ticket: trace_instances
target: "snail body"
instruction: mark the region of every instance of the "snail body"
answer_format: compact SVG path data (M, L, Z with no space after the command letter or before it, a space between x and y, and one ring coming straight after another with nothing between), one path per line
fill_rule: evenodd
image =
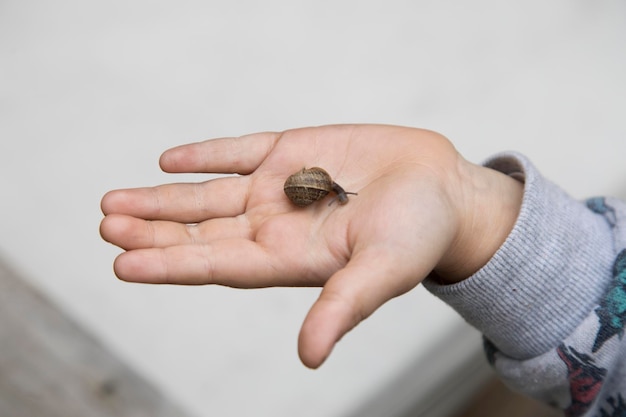
M342 206L348 202L348 194L356 195L356 193L346 192L343 188L333 181L331 177L324 169L317 167L313 167L308 169L304 168L288 177L284 185L284 191L288 198L297 206L304 207L324 198L331 192L338 194L336 198ZM328 205L335 201L333 199Z

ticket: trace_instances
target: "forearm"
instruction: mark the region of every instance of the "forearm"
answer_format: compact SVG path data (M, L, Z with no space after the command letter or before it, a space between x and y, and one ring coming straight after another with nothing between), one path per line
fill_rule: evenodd
M497 167L505 172L516 170L523 171L525 176L525 193L520 213L514 227L503 244L484 267L458 285L434 286L434 280L429 280L426 285L439 296L447 300L475 325L487 332L487 337L496 342L502 340L496 344L515 357L528 357L554 345L572 330L600 299L606 288L614 256L610 230L606 222L586 208L584 204L570 198L557 187L547 181L526 161L521 158L502 158L495 160ZM505 331L498 322L498 316L523 319L506 325L515 326ZM563 328L559 332L548 335L541 334L544 326ZM530 343L539 345L535 347L525 346ZM532 343L527 337L532 335Z
M506 174L490 168L476 165L460 159L458 171L459 182L453 192L456 196L459 225L456 236L447 252L436 268L431 278L436 278L439 282L447 284L459 282L474 274L488 262L505 241L513 228L521 208L524 189L523 183Z
M623 355L624 347L620 337L621 328L608 335L605 348L598 347L602 326L601 308L615 281L613 268L619 253L624 246L620 239L624 208L617 202L592 211L585 204L574 200L557 187L544 179L526 159L517 154L494 159L487 164L507 174L517 171L523 174L525 185L523 203L517 220L510 234L488 262L473 275L457 284L445 285L431 278L424 282L431 291L450 304L473 325L482 331L489 342L489 356L504 379L512 386L545 401L556 403L574 415L582 415L592 409L592 403L607 380L609 387L600 401L600 407L605 407L620 394L624 395L624 386L611 381L611 372L624 372ZM577 392L582 382L573 377L582 373L592 382L586 389L587 400L583 401ZM625 312L612 311L613 319L623 323Z

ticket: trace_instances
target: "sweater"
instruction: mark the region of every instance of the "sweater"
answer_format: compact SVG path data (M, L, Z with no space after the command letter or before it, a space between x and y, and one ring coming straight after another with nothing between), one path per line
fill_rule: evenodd
M483 165L524 182L524 197L518 218L509 236L487 264L469 278L457 284L443 285L431 277L424 281L426 288L454 308L472 325L482 332L487 359L505 383L512 389L564 410L566 416L586 416L609 417L626 416L626 341L623 337L626 319L626 204L618 199L598 197L582 202L576 200L550 181L546 180L525 156L515 153L505 153L492 158Z

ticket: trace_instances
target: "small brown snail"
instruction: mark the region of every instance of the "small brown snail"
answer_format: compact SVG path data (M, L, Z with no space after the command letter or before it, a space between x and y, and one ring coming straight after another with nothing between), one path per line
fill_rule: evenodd
M357 193L347 192L340 186L332 180L331 176L323 169L318 167L313 167L308 169L304 168L288 177L284 185L284 191L288 198L296 205L300 207L304 207L322 199L332 191L338 194L336 198L342 206L348 202L347 194L357 195ZM333 203L335 198L329 204Z

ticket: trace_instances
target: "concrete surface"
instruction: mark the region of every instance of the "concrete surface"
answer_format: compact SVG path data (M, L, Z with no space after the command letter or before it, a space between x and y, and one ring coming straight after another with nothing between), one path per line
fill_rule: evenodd
M167 393L160 392L151 384L127 366L108 350L87 331L61 311L36 289L4 264L0 261L0 416L8 417L188 417L187 413L169 400Z

